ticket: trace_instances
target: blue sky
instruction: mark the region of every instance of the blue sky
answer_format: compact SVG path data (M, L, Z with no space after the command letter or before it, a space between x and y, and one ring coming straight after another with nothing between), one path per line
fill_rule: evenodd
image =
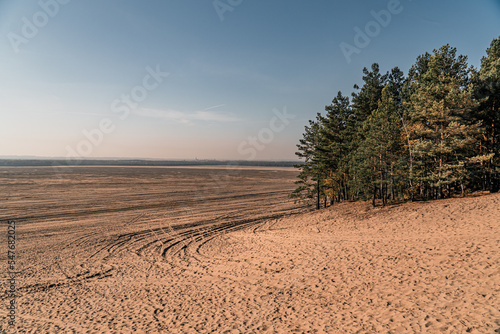
M285 0L143 0L74 0L0 1L0 155L163 158L168 159L221 159L294 160L296 145L308 120L323 110L340 89L349 96L355 83L361 83L362 69L377 61L384 72L397 65L406 73L418 55L447 43L458 48L458 53L469 55L469 63L477 67L492 39L500 35L500 0L488 0L477 2L461 0L387 0L383 1ZM371 39L347 60L340 47L342 42L355 46L355 28L365 29L374 19L372 12L394 12L371 30Z

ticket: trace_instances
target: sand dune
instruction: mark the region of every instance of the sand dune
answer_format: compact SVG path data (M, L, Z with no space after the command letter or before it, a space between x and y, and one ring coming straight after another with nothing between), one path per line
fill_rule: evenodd
M180 195L171 202L147 194L174 191L167 187L173 176L151 169L137 174L134 182L126 182L129 192L113 197L108 194L107 207L102 199L109 187L121 188L116 180L97 188L88 180L98 174L96 170L87 171L67 183L94 195L79 196L71 191L75 205L69 207L57 193L49 190L38 208L22 210L22 192L11 191L10 197L17 199L2 210L2 217L13 214L36 217L19 220L20 267L24 270L18 278L17 332L31 333L392 333L500 333L500 194L449 200L410 203L382 208L372 208L366 203L344 203L316 212L309 212L287 199L286 194L293 186L294 173L268 175L253 171L243 171L227 182L224 188L197 208L186 210ZM6 315L7 295L3 293L1 315ZM43 217L42 208L50 206L50 217ZM44 183L49 178L45 174L34 181ZM0 329L15 332L2 321ZM5 263L7 257L3 253L0 262ZM147 183L154 175L156 182ZM277 184L285 185L277 191Z

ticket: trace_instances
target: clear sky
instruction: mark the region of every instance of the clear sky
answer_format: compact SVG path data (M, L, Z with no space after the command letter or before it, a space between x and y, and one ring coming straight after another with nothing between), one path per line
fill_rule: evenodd
M56 157L72 156L183 159L216 159L295 160L296 145L308 120L323 110L340 89L349 96L355 83L361 83L362 69L377 61L384 72L398 65L406 73L418 55L448 43L458 48L458 52L469 56L469 63L477 67L492 39L500 36L500 1L431 0L308 0L67 0L15 1L0 0L0 156L14 155Z

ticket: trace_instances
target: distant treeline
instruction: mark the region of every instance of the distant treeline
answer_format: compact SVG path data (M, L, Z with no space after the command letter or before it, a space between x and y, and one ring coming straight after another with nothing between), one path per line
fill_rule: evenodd
M292 167L297 164L297 162L291 161L257 161L237 160L233 161L213 160L180 160L176 161L164 160L94 160L53 159L0 159L0 166L27 166L34 167L38 166L42 167L51 166L57 167L64 166L248 166L271 167Z
M374 63L370 70L363 68L363 87L355 85L351 100L340 92L326 108L326 116L318 113L315 120L310 120L298 147L297 155L304 160L304 164L299 166L300 172L297 188L291 197L314 200L316 207L346 200L372 200L374 207L378 201L384 206L388 201L423 200L444 198L476 191L498 192L500 183L500 37L493 40L481 62L480 70L467 65L467 57L456 53L456 48L445 45L439 49L419 56L407 76L397 67L384 74L380 72L378 64Z

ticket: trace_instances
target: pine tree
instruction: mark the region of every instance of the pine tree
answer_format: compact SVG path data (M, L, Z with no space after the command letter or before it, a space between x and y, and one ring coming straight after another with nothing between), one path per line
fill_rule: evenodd
M391 95L390 89L387 85L383 90L378 106L365 121L363 126L363 130L365 134L365 139L359 146L356 156L356 164L355 168L359 179L364 181L364 187L372 190L372 202L374 206L377 194L382 201L382 205L386 206L389 195L389 191L394 192L392 188L394 179L395 171L399 166L401 147L401 125L397 110L396 103Z
M411 175L412 175L413 163L413 153L410 145L409 118L408 111L404 103L408 96L408 81L403 72L398 67L394 67L391 71L387 73L387 86L395 104L397 116L400 122L401 130L401 141L402 147L400 163L397 173L393 173L394 177L398 176L398 180L392 180L392 184L393 190L391 196L393 200L395 196L394 188L397 184L399 193L408 199L413 200L413 187Z
M321 136L320 132L322 128L322 116L318 113L315 121L309 120L309 126L305 126L305 131L297 146L298 150L295 154L300 158L304 159L304 163L296 166L300 171L298 178L300 179L295 183L299 185L299 187L295 189L291 195L292 198L305 199L312 199L316 196L316 208L320 209L320 199L322 186L321 182L325 175L324 167L319 159L318 150L321 140Z
M382 90L386 84L387 74L383 75L380 72L379 66L377 63L373 63L369 72L366 66L363 70L364 75L362 78L364 82L363 86L360 88L356 84L354 88L360 91L352 94L353 109L360 126L378 106L378 102L380 99Z
M398 67L394 67L391 71L386 74L386 87L388 88L389 92L395 103L398 108L402 106L403 92L404 87L406 80L402 71Z
M482 121L483 127L482 126L481 146L485 159L479 163L484 162L484 179L485 187L492 192L498 192L500 187L500 88L500 37L491 42L490 46L487 50L487 56L482 58L480 71L475 78L475 95L481 102L475 115L476 119Z
M467 175L466 163L475 156L472 149L480 124L468 122L471 110L476 106L469 83L471 70L466 63L467 56L456 56L456 49L445 45L431 55L427 54L418 58L416 63L410 71L410 100L407 104L411 110L412 126L411 130L413 150L415 154L415 163L414 168L418 171L412 176L420 185L423 197L443 198L445 191L450 196L452 187L460 186L463 194L464 185Z
M365 139L365 133L363 127L367 118L371 115L373 111L377 109L381 94L387 80L387 74L381 75L378 63L372 63L370 72L366 67L363 70L363 84L361 88L356 84L353 88L359 91L352 93L352 108L354 116L353 121L353 135L350 147L349 164L350 168L353 172L353 177L350 183L353 192L356 198L367 198L369 190L365 187L370 181L362 177L364 169L362 166L364 162L359 160L357 153L359 146Z
M354 116L351 109L349 98L344 96L339 91L336 97L332 100L332 104L325 107L327 113L322 122L323 126L321 130L321 142L319 148L319 153L320 159L325 167L327 175L325 182L326 191L331 203L333 203L336 197L339 202L348 198L348 191L349 173L347 164L352 138L352 132Z

